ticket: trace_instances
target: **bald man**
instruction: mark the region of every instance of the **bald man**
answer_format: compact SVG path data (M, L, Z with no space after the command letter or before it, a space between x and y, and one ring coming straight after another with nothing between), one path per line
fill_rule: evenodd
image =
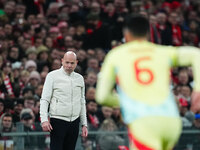
M74 150L78 136L79 130L79 125L81 122L82 128L82 136L86 138L88 133L87 128L86 110L85 101L85 88L84 81L83 77L79 74L74 72L75 67L76 68L78 61L75 53L71 51L67 51L62 59L62 67L49 73L46 78L45 81L41 98L40 103L40 112L41 120L43 131L47 131L50 132L50 150Z

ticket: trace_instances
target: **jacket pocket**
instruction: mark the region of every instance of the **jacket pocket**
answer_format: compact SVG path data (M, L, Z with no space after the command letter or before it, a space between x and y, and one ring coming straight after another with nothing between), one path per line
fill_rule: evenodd
M79 84L76 83L73 88L73 96L77 97L76 98L76 99L80 99L81 97L81 91L83 87L83 85Z
M54 97L51 99L50 108L50 114L55 115L57 112L57 104L58 106L57 102L58 104L58 99Z

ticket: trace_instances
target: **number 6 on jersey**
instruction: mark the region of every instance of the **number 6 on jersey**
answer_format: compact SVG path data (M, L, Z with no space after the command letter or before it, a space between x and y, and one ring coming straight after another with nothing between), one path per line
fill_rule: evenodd
M147 61L151 60L151 57L147 56L145 57L141 57L137 59L136 60L134 63L134 68L136 76L136 80L141 84L146 85L150 84L154 79L154 75L152 71L153 70L151 70L148 68L140 68L139 65L142 61ZM142 76L145 72L148 76L148 79L146 79L142 78Z

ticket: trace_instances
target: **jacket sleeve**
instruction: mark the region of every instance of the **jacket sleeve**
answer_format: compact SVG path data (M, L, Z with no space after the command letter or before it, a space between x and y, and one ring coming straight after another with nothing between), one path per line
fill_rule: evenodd
M46 77L45 82L44 84L42 93L40 101L40 113L41 121L42 123L46 121L48 121L48 109L52 95L53 91L53 81L52 77L48 74Z
M85 93L85 88L84 81L83 79L83 87L81 89L81 108L80 117L81 125L84 126L82 125L87 126L87 122L86 109Z

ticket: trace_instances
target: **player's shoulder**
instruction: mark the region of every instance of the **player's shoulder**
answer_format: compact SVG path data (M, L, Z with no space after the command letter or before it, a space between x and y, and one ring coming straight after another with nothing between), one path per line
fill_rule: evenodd
M125 43L123 44L122 44L114 48L111 49L113 50L110 50L108 54L111 56L119 56L120 53L124 53L130 45L130 43Z
M199 51L200 49L198 47L190 46L181 46L179 47L178 48L178 49L183 50L190 50Z
M163 45L155 44L156 51L157 50L161 52L170 53L175 53L176 52L178 47L173 46L169 45Z

